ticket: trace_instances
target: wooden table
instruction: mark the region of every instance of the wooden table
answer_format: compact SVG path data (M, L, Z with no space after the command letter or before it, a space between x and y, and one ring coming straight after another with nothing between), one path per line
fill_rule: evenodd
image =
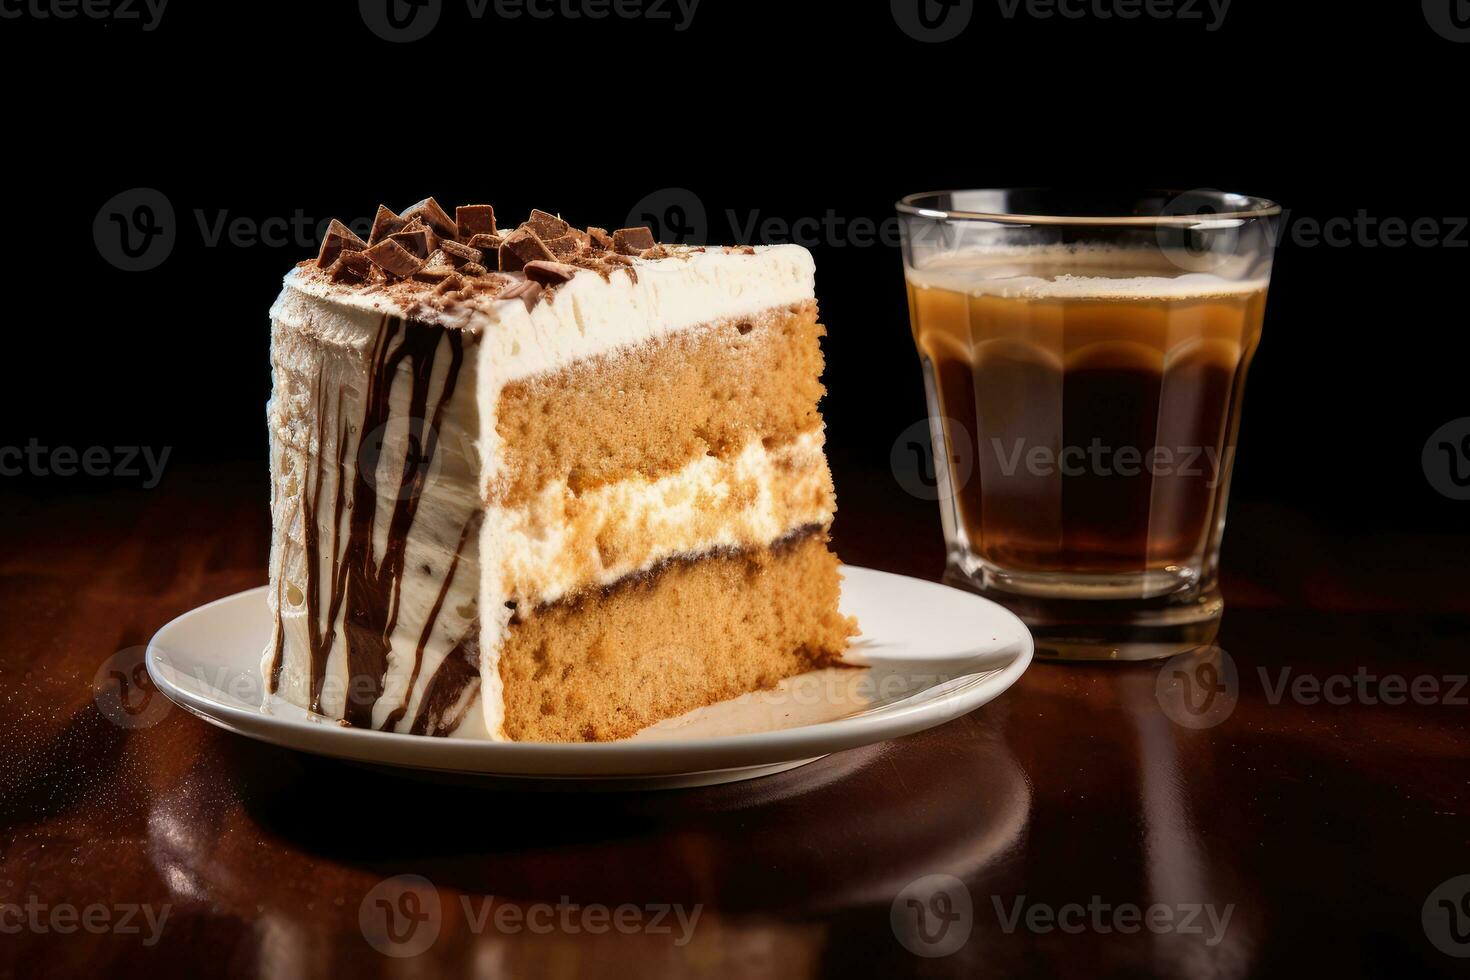
M1340 533L1267 506L1237 506L1226 548L1228 610L1221 639L1239 678L1210 727L1180 725L1156 696L1160 665L1035 666L999 701L937 729L755 781L693 791L591 796L494 791L394 776L247 741L162 704L147 724L113 724L94 702L93 679L105 665L133 666L152 632L177 613L264 581L268 538L264 475L253 467L177 468L153 491L103 484L5 489L0 651L0 976L99 974L614 976L1054 976L1464 975L1470 946L1422 911L1460 900L1470 867L1467 833L1470 601L1464 592L1463 543ZM937 578L942 555L932 505L905 498L886 475L839 468L838 549L848 561ZM414 918L432 941L415 959L381 954L361 926L381 898ZM405 900L395 876L420 876L433 884ZM1400 704L1390 674L1420 685Z

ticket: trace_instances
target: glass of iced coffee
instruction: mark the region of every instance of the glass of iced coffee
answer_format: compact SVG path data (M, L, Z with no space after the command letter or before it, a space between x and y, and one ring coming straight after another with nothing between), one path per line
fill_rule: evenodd
M913 194L898 202L911 323L924 375L950 582L1004 603L1029 623L1041 654L1076 659L1140 659L1170 655L1212 643L1224 607L1216 576L1245 377L1260 338L1279 207L1267 200L1214 191L1089 193L1043 190L969 190Z

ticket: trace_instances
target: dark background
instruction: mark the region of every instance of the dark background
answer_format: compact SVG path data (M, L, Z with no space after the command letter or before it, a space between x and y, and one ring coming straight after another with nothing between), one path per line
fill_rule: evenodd
M935 731L732 788L587 803L397 782L366 810L357 803L358 770L236 738L175 712L151 731L116 728L93 704L93 677L185 610L265 581L269 533L264 406L269 390L267 311L284 273L316 243L209 242L199 223L367 216L377 203L492 201L508 223L541 206L581 224L617 225L651 194L684 187L700 201L713 239L735 237L726 218L886 220L900 194L944 186L1215 187L1278 199L1296 220L1433 219L1447 236L1470 211L1462 147L1469 48L1430 27L1464 0L1344 5L1235 0L1218 31L1198 21L1006 18L987 0L956 40L924 44L902 31L888 4L702 0L687 31L659 21L473 20L452 0L427 39L393 45L369 31L355 0L242 4L173 0L152 32L126 21L45 20L0 0L9 210L0 243L7 302L0 446L169 448L161 490L134 476L0 476L0 884L51 898L179 901L169 940L147 957L129 936L0 938L0 976L20 948L18 974L251 972L282 947L329 973L379 974L385 962L359 940L358 901L382 875L412 871L465 889L537 899L710 896L751 950L806 954L832 974L1273 975L1450 975L1464 963L1432 949L1419 918L1426 894L1463 867L1467 785L1463 706L1270 701L1258 670L1329 679L1365 670L1448 682L1465 671L1469 506L1434 491L1420 457L1431 432L1470 413L1464 292L1470 247L1373 244L1305 246L1288 230L1279 249L1263 342L1248 387L1222 571L1228 608L1219 642L1241 665L1239 713L1210 733L1176 728L1157 711L1154 667L1093 669L1037 663L1004 699ZM813 242L827 343L827 419L839 500L835 547L850 562L934 577L943 566L935 504L906 493L888 464L894 441L925 414L896 248ZM912 960L892 942L884 882L992 826L1008 773L1032 787L1025 843L971 874L976 896L1027 893L1042 901L1141 896L1201 874L1212 894L1241 902L1243 924L1216 958L1165 963L1149 936L987 935L950 960ZM93 225L136 188L156 188L174 212L166 257L148 272L119 270ZM525 960L638 978L676 971L677 960L546 959L528 942ZM1159 847L1156 806L1189 815L1162 832L1189 848ZM438 963L467 963L470 946L444 941Z
M172 447L167 475L218 462L266 491L263 407L269 390L267 311L285 271L315 250L315 229L331 217L366 218L380 200L398 209L430 193L446 204L491 201L508 225L534 206L561 212L576 224L621 225L638 205L684 187L703 207L711 241L739 239L746 221L816 218L892 223L892 202L906 192L952 186L1213 187L1272 197L1288 209L1261 348L1249 381L1234 491L1235 517L1329 525L1347 537L1364 531L1466 531L1468 506L1437 493L1426 478L1420 451L1438 426L1469 413L1464 376L1469 346L1459 294L1470 254L1470 232L1449 219L1470 213L1459 140L1470 46L1442 38L1418 3L1383 5L1372 12L1235 0L1216 31L1200 20L1005 17L997 0L978 3L958 39L926 44L904 33L889 5L702 1L685 31L669 20L469 17L464 0L448 0L426 39L390 44L372 33L355 3L231 6L174 2L151 32L130 21L23 17L0 22L11 99L12 216L0 246L11 283L11 382L5 387L2 445ZM925 412L910 338L897 248L818 233L794 236L814 250L827 343L829 436L840 493L873 496L897 509L934 506L908 496L889 469L893 441ZM174 211L166 259L149 271L120 271L97 248L93 220L136 187L158 189ZM1356 217L1432 220L1459 245L1389 247L1370 234L1343 248L1297 241L1294 222ZM27 473L0 485L21 494L140 492L141 477L63 478ZM309 226L272 244L255 240L262 223L302 215ZM245 230L209 241L216 223L240 220Z

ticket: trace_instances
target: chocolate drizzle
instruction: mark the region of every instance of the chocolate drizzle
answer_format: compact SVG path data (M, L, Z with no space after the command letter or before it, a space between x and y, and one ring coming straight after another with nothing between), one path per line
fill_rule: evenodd
M405 714L415 685L422 667L424 653L452 584L464 549L472 534L477 532L483 520L483 511L475 510L463 528L454 554L423 628L415 650L413 667L405 687L404 701L388 715L380 729L391 732ZM438 670L425 693L423 703L427 705L430 689L438 676ZM478 632L477 620L469 632ZM422 708L419 717L423 715Z
M331 555L328 614L323 627L320 615L320 584L317 577L320 564L320 544L317 517L323 481L325 477L320 455L326 448L327 413L322 405L323 387L322 369L319 369L315 385L318 420L317 444L318 460L315 477L311 484L309 496L303 496L303 529L306 570L308 579L306 590L308 639L311 662L309 701L310 710L319 712L327 655L335 642L336 633L335 624L342 600L342 566L338 561L341 518L345 503L342 475L347 432L342 409L342 391L337 392L335 418L337 422L337 453L335 463L336 485Z
M427 684L409 733L419 735L447 736L460 724L465 708L471 699L465 696L481 684L479 664L479 647L480 625L477 619L461 640L445 657ZM457 713L449 714L457 706L461 709Z
M317 375L315 396L318 418L316 467L308 486L303 488L307 618L310 667L309 709L319 713L328 659L335 643L337 614L342 613L348 680L343 720L356 727L370 727L375 706L382 695L402 589L407 541L435 454L446 408L453 395L464 360L464 334L414 320L384 316L368 356L368 380L356 431L362 441L383 435L392 416L390 393L401 371L409 385L407 450L397 485L389 491L392 501L381 556L375 555L374 532L378 517L379 489L376 459L359 452L358 466L352 467L351 494L347 493L345 455L351 429L345 416L342 387L335 392L335 412L327 411L323 376ZM321 582L322 542L318 523L327 466L334 466L335 481L328 579ZM415 655L421 657L466 541L478 522L478 514L467 526ZM429 395L440 345L448 346L449 361L433 409L429 411ZM328 417L336 420L336 454L330 464L325 459ZM346 541L340 541L344 515L347 521ZM321 608L324 585L327 609ZM402 718L401 706L391 720Z
M268 693L274 694L278 689L284 661L284 622L281 612L282 595L285 576L284 572L286 548L282 547L275 582L276 601L272 645L272 654L269 666L266 671L266 676Z
M379 332L373 355L360 432L364 438L385 428L389 420L391 385L400 365L408 363L411 383L408 416L411 428L409 445L420 447L417 460L406 459L390 518L382 560L373 561L373 526L377 510L377 487L363 465L354 466L353 495L348 538L342 561L346 574L346 602L344 629L351 686L345 712L346 720L358 727L370 727L373 707L381 696L391 639L397 621L407 537L415 516L430 462L434 457L443 410L454 389L463 359L463 334L445 331L414 321L388 317ZM423 421L436 350L442 339L450 345L451 363L430 424L425 432ZM389 354L388 345L401 329L402 341Z

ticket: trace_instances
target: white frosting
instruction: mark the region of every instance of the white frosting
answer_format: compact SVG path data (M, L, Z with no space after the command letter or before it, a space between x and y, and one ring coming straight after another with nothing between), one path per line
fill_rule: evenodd
M789 446L766 451L758 439L728 462L706 456L656 480L639 479L586 491L573 501L564 483L546 487L527 508L491 508L488 490L500 476L502 445L496 430L496 410L504 385L708 322L737 319L811 300L815 289L811 255L798 245L757 247L754 254L683 250L678 258L633 261L635 275L582 271L528 310L521 300L484 300L442 313L418 308L411 315L465 331L465 363L440 436L441 450L407 541L408 556L383 697L373 713L375 726L407 698L407 710L396 729L408 730L428 681L458 637L452 634L478 612L481 625L481 707L454 734L462 737L503 738L498 652L510 619L508 582L532 583L535 601L550 601L579 585L566 569L591 563L593 580L603 585L676 554L767 542L805 524L831 520L831 490L818 430ZM299 476L320 452L334 459L336 446L316 446L317 405L313 382L320 369L328 391L348 391L347 417L359 417L369 352L384 315L409 315L385 293L345 289L295 271L271 311L276 386L270 405L274 504L273 583L284 556L285 583L304 584ZM658 544L635 563L585 552L586 537L572 535L563 524L571 507L583 523L612 531L646 526L657 534ZM485 514L479 540L466 550L411 690L407 688L413 654L467 513L478 506ZM303 704L308 664L304 607L288 604L283 697ZM754 500L711 527L708 511L738 489ZM347 679L338 614L338 640L328 659L328 681ZM406 366L392 386L393 416L407 415ZM330 577L330 506L317 512L323 535L323 576ZM381 456L400 460L407 439L390 431ZM352 430L345 457L348 480L362 434ZM380 549L390 501L380 500L376 534ZM340 716L342 700L330 695L323 700L324 713ZM383 463L380 486L397 485L391 464ZM435 372L443 371L443 343Z
M408 447L409 379L406 367L394 377L389 394L390 420L383 433L358 432L368 380L367 357L381 323L381 313L341 309L287 288L272 309L272 363L274 383L267 414L271 443L273 535L270 571L273 585L267 599L279 615L286 637L279 695L305 706L310 685L310 627L306 591L313 579L305 550L307 503L313 499L320 554L316 574L320 616L327 612L333 566L347 537L348 510L334 536L335 501L341 484L348 495L360 463L375 465L367 479L375 489L374 550L381 557ZM441 608L434 616L434 605L468 518L481 507L474 390L477 361L467 357L439 430L439 444L405 549L405 559L383 692L371 719L376 728L408 697L408 710L397 729L408 730L428 679L475 621L479 584L477 536L469 536ZM337 635L325 661L321 708L328 717L340 717L353 688L343 640L345 608L340 608L330 626ZM448 370L447 341L441 338L429 392L430 405L443 390ZM433 624L413 690L407 690L417 645L432 615ZM372 438L371 450L363 452L363 436ZM274 653L273 647L265 652L266 669Z
M522 377L556 369L572 361L700 323L746 315L812 298L815 268L810 253L799 245L756 246L753 254L713 248L702 251L676 247L672 258L631 260L635 277L617 269L606 279L593 270L582 270L528 311L522 300L469 300L446 311L418 308L414 317L476 332L501 335L506 342L495 351L512 377ZM388 293L341 287L294 269L285 279L286 291L277 302L277 310L307 301L314 307L312 318L322 322L337 314L359 324L364 316L407 313Z

